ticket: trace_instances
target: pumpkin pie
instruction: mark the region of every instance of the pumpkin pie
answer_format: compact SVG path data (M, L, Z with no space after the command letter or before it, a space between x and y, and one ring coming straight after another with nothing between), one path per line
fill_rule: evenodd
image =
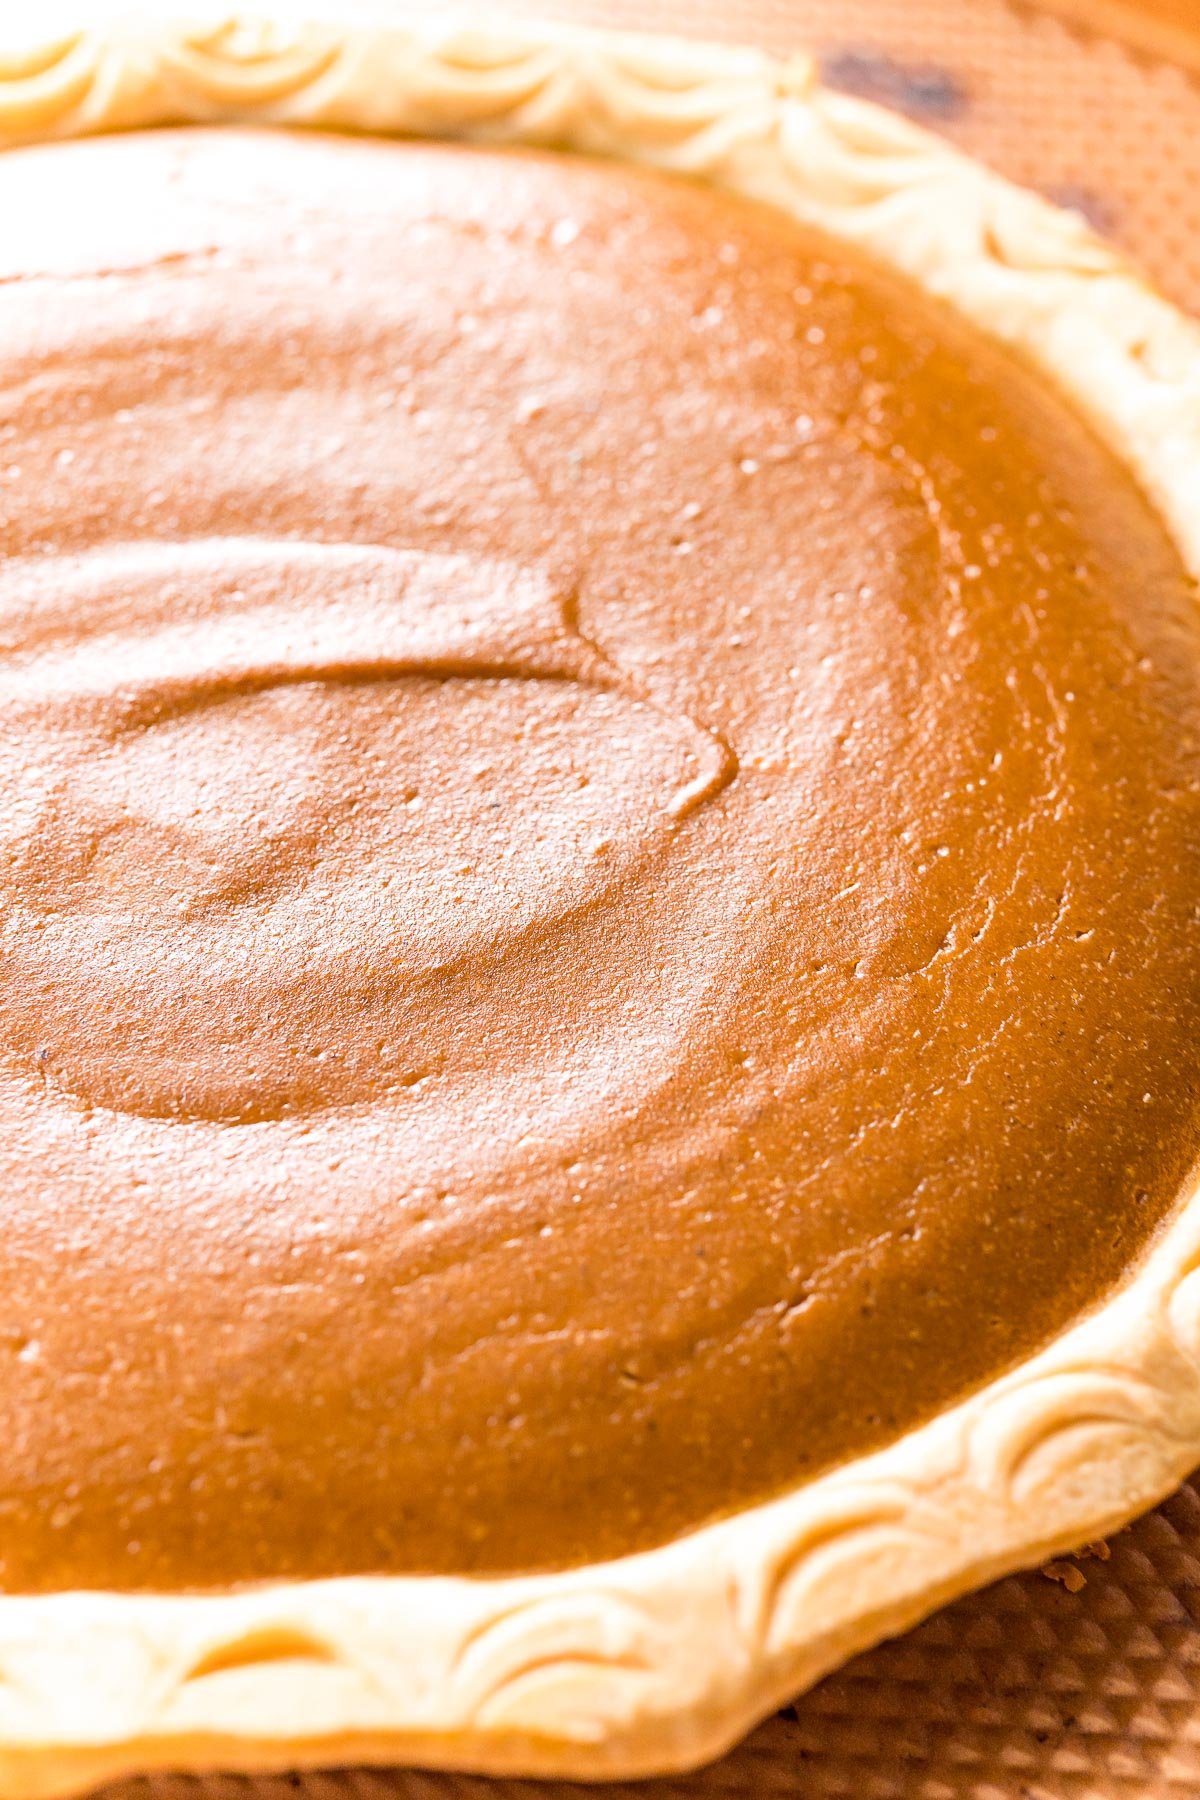
M0 386L0 1152L5 1228L0 1244L0 1795L54 1795L146 1767L402 1760L529 1774L650 1774L703 1761L807 1681L961 1589L1106 1531L1164 1494L1200 1452L1200 609L1200 336L1084 228L896 119L751 52L550 28L329 26L92 32L9 60L0 83Z

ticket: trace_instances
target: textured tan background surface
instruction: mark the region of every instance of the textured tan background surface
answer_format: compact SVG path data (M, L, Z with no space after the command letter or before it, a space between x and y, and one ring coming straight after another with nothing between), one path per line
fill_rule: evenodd
M782 56L804 45L817 50L826 80L899 108L986 159L1011 177L1081 210L1126 247L1172 297L1200 312L1200 0L489 0L498 13L537 13L632 28L650 28L753 41ZM1126 43L1079 25L1076 21L1095 16L1125 25ZM1182 60L1169 64L1144 47L1160 40ZM396 12L423 10L417 0L390 0Z
M698 1777L607 1789L613 1800L834 1800L1149 1800L1153 1795L1200 1796L1200 1487L1192 1485L1112 1542L1110 1560L1083 1559L1078 1592L1039 1573L1011 1579L947 1609L905 1637L860 1658L760 1729L734 1754ZM826 79L900 107L1022 180L1088 212L1179 300L1200 312L1200 0L1049 0L1061 18L1026 0L546 0L524 9L601 22L755 40L783 54L807 43L818 49ZM595 1789L390 1772L256 1782L224 1778L203 1784L214 1800L579 1800ZM181 1778L120 1785L111 1800L199 1800L197 1782ZM1079 25L1089 19L1126 32L1126 44Z

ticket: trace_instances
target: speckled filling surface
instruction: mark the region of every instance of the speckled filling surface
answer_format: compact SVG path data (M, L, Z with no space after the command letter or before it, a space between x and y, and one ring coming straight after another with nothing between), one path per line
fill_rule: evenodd
M1197 1142L1200 627L1180 560L1130 478L1040 377L906 285L768 211L658 176L548 156L201 130L9 153L0 178L24 203L0 250L0 379L15 404L0 442L6 560L0 568L0 1156L6 1196L3 1577L8 1588L201 1588L326 1573L544 1570L646 1548L898 1436L1044 1344L1121 1277L1178 1195Z

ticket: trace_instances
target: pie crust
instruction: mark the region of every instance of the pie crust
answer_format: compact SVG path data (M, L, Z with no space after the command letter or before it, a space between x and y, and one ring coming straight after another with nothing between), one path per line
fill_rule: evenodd
M0 1795L56 1795L155 1766L263 1769L339 1763L407 1762L528 1775L634 1777L689 1767L719 1754L761 1716L865 1645L905 1627L957 1592L1111 1530L1170 1491L1200 1452L1200 1195L1181 1207L1122 1290L1035 1358L904 1439L787 1495L647 1553L559 1574L484 1580L437 1577L336 1579L201 1596L85 1594L0 1598ZM150 25L83 32L0 58L0 134L6 143L169 123L233 120L568 147L677 170L774 205L869 251L1025 353L1057 380L1135 472L1161 511L1193 572L1200 576L1200 331L1144 286L1080 220L1014 188L933 138L871 105L821 90L803 57L783 66L752 50L536 25L291 26L231 21L216 26Z

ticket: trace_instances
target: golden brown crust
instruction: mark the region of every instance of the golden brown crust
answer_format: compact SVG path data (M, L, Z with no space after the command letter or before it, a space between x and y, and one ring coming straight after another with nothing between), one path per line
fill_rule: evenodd
M428 1578L325 1582L204 1599L96 1595L0 1601L0 1788L13 1794L66 1791L127 1768L213 1761L239 1767L392 1758L532 1773L619 1774L682 1766L715 1753L766 1709L856 1649L986 1576L1110 1528L1167 1490L1200 1450L1200 1218L1187 1207L1125 1292L1020 1370L895 1446L774 1503L637 1558L556 1576L484 1583ZM567 32L351 33L323 27L261 39L237 30L82 36L6 67L0 121L12 139L177 119L233 117L562 143L687 170L778 205L872 250L1040 361L1082 404L1156 497L1193 569L1200 569L1200 346L1195 329L1143 289L1077 221L1040 205L885 114L817 91L756 55Z

